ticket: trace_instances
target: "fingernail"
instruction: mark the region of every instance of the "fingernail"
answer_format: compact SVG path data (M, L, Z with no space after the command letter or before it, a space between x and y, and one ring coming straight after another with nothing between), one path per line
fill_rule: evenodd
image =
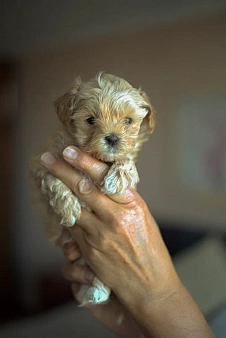
M85 280L89 283L91 283L93 280L95 276L93 272L92 272L90 268L87 268L85 271L84 276Z
M76 158L78 154L77 150L73 147L68 147L63 151L63 155L69 159L74 159Z
M56 158L52 153L48 152L44 153L41 157L41 161L43 164L48 166L53 164L55 162Z

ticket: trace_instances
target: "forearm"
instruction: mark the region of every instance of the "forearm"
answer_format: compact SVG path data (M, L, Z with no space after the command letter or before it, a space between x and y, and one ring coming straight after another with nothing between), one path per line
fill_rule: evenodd
M142 298L141 295L137 295L131 299L126 300L124 299L125 304L140 326L143 330L145 337L149 338L213 338L214 336L199 309L197 305L184 287L179 281L175 288L160 295Z

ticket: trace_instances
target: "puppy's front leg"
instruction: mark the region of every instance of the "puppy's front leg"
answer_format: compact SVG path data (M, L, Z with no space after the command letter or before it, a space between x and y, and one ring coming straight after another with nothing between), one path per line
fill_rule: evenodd
M50 205L53 209L61 218L61 224L69 227L74 225L76 221L81 215L81 207L80 203L78 199L66 185L61 181L48 172L43 177L41 181L41 187L42 193L48 197Z
M114 194L116 193L121 194L129 187L136 189L136 186L139 181L139 178L137 170L135 165L133 161L127 161L123 163L114 163L105 177L103 183L103 187L102 189L103 193L110 194Z

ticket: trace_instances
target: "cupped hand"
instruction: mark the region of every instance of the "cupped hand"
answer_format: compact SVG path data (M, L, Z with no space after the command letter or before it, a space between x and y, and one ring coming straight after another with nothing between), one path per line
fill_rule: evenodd
M197 305L181 283L174 269L172 262L157 225L140 195L132 189L127 189L123 195L104 195L100 189L104 178L109 169L108 165L93 158L89 155L74 147L64 150L63 157L53 154L43 154L42 162L50 172L66 184L92 211L83 208L81 218L77 220L76 225L70 229L73 238L78 244L84 258L96 276L112 289L116 297L116 305L123 307L135 318L147 337L176 338L184 337L189 338L214 337ZM103 316L106 325L111 326L113 306L104 307L97 306L93 313L100 321ZM87 176L79 174L83 171ZM75 283L74 290L79 286ZM102 315L106 309L106 316ZM133 319L129 314L129 319Z
M164 294L171 291L171 284L175 281L176 275L167 250L164 244L158 228L145 203L138 193L132 189L127 189L123 195L105 195L101 193L100 188L105 175L109 169L108 165L97 160L75 148L70 149L70 153L67 148L63 154L64 158L55 155L48 167L51 173L61 180L87 205L91 208L93 212L83 209L81 217L74 227L70 228L73 238L77 241L85 259L98 278L108 285L123 302L128 302L132 294L138 294L143 298L153 298L157 295ZM90 179L80 175L74 168L84 172ZM72 154L72 150L77 152Z

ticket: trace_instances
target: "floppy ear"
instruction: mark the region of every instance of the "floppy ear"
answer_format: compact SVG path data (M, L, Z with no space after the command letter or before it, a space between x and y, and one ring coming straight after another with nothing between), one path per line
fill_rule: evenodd
M152 134L155 128L156 120L156 113L154 109L151 105L149 100L145 92L140 91L140 94L144 100L146 102L147 106L148 113L144 119L144 122L148 128L150 134Z
M74 89L72 91L65 94L59 98L54 102L56 112L59 119L64 125L67 125L70 121L70 119L74 112L76 108L77 100L77 93L79 90L82 84L80 79L77 79L75 85Z

